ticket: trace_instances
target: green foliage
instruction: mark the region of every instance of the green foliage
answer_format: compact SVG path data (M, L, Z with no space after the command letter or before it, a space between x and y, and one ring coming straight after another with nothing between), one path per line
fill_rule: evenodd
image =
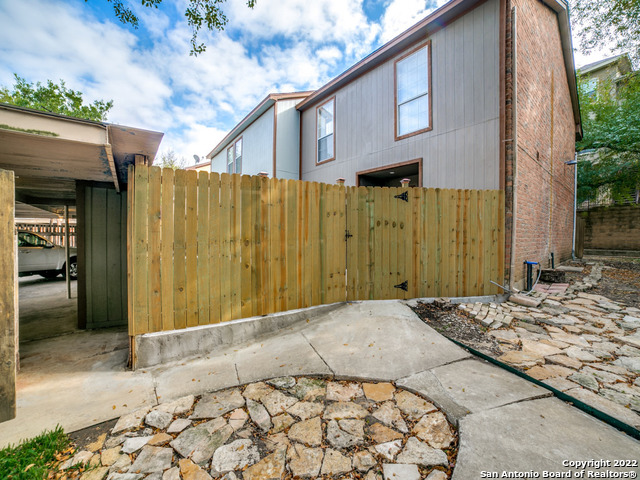
M10 446L0 450L0 470L6 479L17 480L40 480L47 477L47 473L51 465L56 459L56 454L66 449L71 442L60 426L51 431L46 431L34 438L23 442L17 446Z
M26 107L48 112L96 121L105 121L108 112L113 106L113 101L97 100L88 105L84 104L81 92L68 89L62 79L58 85L49 80L45 86L40 81L33 85L14 73L15 83L12 90L4 86L0 87L0 102L6 103L22 107Z
M48 131L33 129L27 129L16 127L11 126L6 124L0 124L0 129L3 129L17 131L27 133L35 134L44 136L57 137L60 135L56 133Z
M579 79L579 92L584 135L583 139L576 144L577 151L594 150L588 159L580 161L578 171L578 201L594 200L598 192L608 191L614 201L628 198L629 193L640 186L640 74L631 74L616 84L612 81L599 83L596 93L588 92L585 79Z
M172 149L168 149L162 153L160 157L160 161L154 165L164 168L170 168L174 170L179 169L184 169L186 165L186 160L182 157L178 157L176 153Z
M185 13L188 24L192 29L191 48L190 55L197 55L206 51L206 45L203 43L198 43L198 34L204 25L208 31L216 30L220 31L224 29L228 21L220 5L227 0L188 0L188 4ZM129 24L136 28L139 26L139 20L132 10L125 6L121 0L105 0L113 5L115 17L124 24ZM163 0L141 0L142 6L157 8L162 4ZM247 0L247 7L254 8L257 0Z
M621 52L629 52L631 56L636 62L640 61L640 0L571 0L571 17L574 28L579 33L582 50L586 53L605 45L614 44L616 49Z

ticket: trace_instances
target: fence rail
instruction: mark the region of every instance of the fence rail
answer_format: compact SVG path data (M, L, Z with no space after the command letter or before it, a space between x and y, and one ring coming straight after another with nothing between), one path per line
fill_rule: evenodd
M349 300L486 294L498 292L489 280L502 282L504 249L504 202L502 192L427 189L409 188L406 201L401 197L405 189L343 186L297 181L138 166L130 171L128 233L129 335L206 325L275 312Z
M39 234L53 243L61 246L65 246L65 226L63 225L40 224L22 223L16 223L16 228L19 230L24 230ZM77 247L76 240L76 225L69 225L70 247L75 248Z

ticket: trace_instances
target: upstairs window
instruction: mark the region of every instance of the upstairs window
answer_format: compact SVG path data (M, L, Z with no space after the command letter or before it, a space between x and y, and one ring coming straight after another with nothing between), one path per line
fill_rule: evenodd
M335 158L334 117L335 99L332 99L317 108L317 164L332 160Z
M431 129L430 42L428 44L410 52L395 63L396 108L395 113L396 126L395 139L397 140L426 131Z
M231 174L235 173L239 174L242 173L242 137L235 142L235 143L228 147L227 152L227 173Z

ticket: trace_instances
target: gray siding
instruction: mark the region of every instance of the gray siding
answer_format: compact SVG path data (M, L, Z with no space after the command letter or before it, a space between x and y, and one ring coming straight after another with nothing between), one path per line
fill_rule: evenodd
M126 237L127 219L127 192L118 193L112 188L81 183L77 187L78 221L78 261L79 273L78 284L79 324L90 328L97 328L127 325L127 241Z
M334 183L337 178L344 177L348 186L356 183L356 172L419 158L423 158L423 187L495 189L499 186L499 0L489 0L431 36L432 98L432 122L433 130L398 141L394 141L394 62L403 52L337 91L335 120L336 160L319 166L315 165L315 127L316 103L302 113L302 180Z
M279 178L292 179L299 179L299 149L300 123L300 114L295 107L302 99L292 99L290 100L280 100L276 103L277 111L276 144L276 175Z
M233 143L242 136L243 142L242 174L251 175L256 175L261 171L267 171L273 177L273 146L274 124L274 105L263 114L233 140ZM226 161L227 147L216 155L212 160L211 171L222 173L226 172L227 165Z

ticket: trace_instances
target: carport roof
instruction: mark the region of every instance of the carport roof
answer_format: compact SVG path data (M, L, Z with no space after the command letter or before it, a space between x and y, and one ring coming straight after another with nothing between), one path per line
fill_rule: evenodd
M118 191L127 180L127 167L135 162L137 156L143 156L148 164L152 163L164 133L119 125L74 118L0 103L0 169L13 170L16 176L16 200L33 205L71 205L75 203L75 180L112 183Z

